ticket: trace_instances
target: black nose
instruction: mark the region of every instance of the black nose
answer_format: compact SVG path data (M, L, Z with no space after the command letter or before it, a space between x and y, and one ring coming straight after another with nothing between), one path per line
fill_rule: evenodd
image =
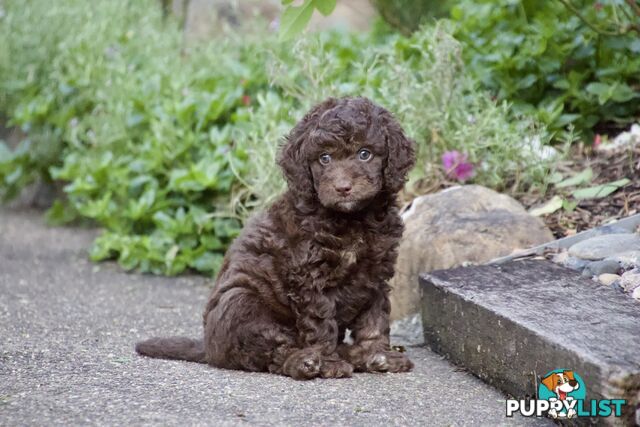
M577 381L578 380L569 380L569 382L570 386L574 387L578 384Z
M349 194L352 188L351 183L347 182L340 182L335 184L335 190L342 195L345 196Z

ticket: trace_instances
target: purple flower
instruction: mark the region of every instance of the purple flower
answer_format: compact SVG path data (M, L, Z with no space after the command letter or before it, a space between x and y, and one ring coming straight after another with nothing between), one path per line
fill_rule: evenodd
M467 161L467 154L461 153L455 150L445 152L442 156L442 162L447 176L451 179L455 179L461 182L464 182L475 175L475 168L473 164Z

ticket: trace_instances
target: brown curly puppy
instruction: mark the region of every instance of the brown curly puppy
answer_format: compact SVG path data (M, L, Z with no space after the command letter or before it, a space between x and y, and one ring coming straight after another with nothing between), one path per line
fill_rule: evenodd
M388 111L363 98L330 99L316 106L294 127L282 149L278 160L288 183L288 191L266 211L253 218L229 249L204 313L204 341L178 337L151 339L137 344L136 351L147 356L203 362L222 368L272 372L300 379L350 377L353 371L386 372L408 371L414 366L407 356L389 349L389 288L387 281L392 277L403 226L396 204L396 197L415 161L414 142L407 138L397 122ZM343 344L346 328L352 330L353 344Z

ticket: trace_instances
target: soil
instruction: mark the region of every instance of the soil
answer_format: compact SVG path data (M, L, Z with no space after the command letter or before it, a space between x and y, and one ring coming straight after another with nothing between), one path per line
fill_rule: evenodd
M558 165L558 171L567 177L591 167L593 171L593 179L585 187L608 183L625 178L629 179L630 183L608 196L597 199L581 199L574 209L570 211L563 209L541 217L557 238L561 238L622 218L638 213L640 209L640 144L634 147L626 147L615 150L576 150L572 158ZM527 194L517 198L528 209L534 206L539 206L557 195L566 199L573 200L570 195L575 188L558 188L551 186L543 197L533 194Z

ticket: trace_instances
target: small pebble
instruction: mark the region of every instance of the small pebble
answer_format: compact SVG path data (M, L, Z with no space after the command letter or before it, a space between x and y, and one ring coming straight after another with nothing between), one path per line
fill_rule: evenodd
M630 293L640 286L640 271L636 270L633 270L626 272L621 276L620 281L620 285L626 293Z
M621 269L620 264L616 261L610 260L593 261L586 265L582 275L586 277L599 276L603 274L619 274Z
M635 289L634 290L632 294L632 297L637 300L640 300L640 287L639 287Z
M593 237L577 243L570 247L568 251L570 256L588 260L600 260L622 252L640 250L640 236L634 233L626 233L624 234L610 234Z
M605 258L604 262L605 261L614 261L619 263L621 267L627 270L634 268L640 268L640 251L627 251Z
M611 285L616 281L620 279L620 276L616 274L610 274L606 273L598 276L598 281L604 285L608 285L607 286Z
M553 257L553 262L567 268L570 268L571 270L582 271L586 266L590 262L583 259L578 258L570 256L567 252L561 252Z

